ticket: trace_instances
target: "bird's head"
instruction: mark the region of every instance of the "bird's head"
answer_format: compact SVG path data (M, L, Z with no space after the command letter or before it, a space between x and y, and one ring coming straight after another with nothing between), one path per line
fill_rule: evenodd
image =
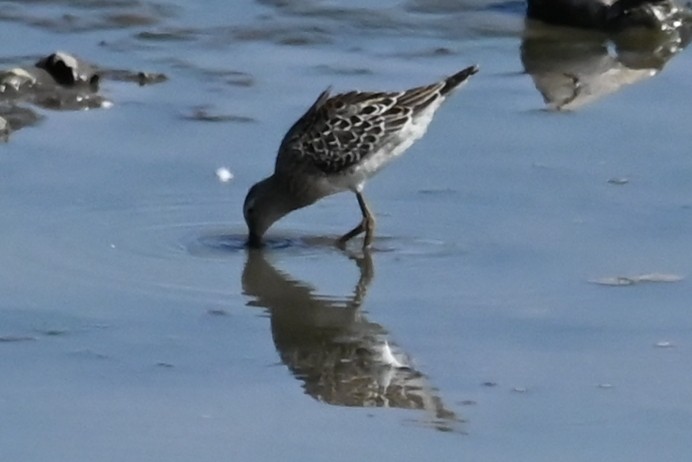
M248 227L248 245L251 247L260 247L262 244L262 238L271 225L288 213L291 209L286 206L287 197L282 191L274 177L269 177L257 183L250 188L244 201L243 212L246 223Z

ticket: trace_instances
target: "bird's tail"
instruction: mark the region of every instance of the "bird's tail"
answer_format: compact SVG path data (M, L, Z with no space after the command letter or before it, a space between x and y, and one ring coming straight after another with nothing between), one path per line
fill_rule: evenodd
M444 80L445 84L440 91L441 94L444 95L448 93L457 87L464 82L470 77L475 74L479 71L479 67L477 65L473 65L464 69L457 73Z

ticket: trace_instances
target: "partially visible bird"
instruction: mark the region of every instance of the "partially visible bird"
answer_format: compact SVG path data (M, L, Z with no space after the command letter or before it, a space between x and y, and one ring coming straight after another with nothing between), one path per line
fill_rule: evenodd
M616 31L633 27L642 27L658 30L671 30L679 28L681 22L689 20L689 8L677 0L527 0L527 17L553 24L591 29L598 29L606 31Z
M365 233L363 247L370 247L374 235L375 219L364 198L363 189L366 181L389 162L399 156L424 134L435 112L450 93L478 71L478 66L471 66L447 78L433 84L398 92L362 92L356 91L330 96L329 88L323 92L301 118L289 129L280 146L276 160L274 173L251 187L245 199L243 212L249 231L248 245L255 247L261 246L263 237L271 225L291 211L308 206L326 196L345 191L355 192L362 215L362 221L338 240L340 246L359 234Z

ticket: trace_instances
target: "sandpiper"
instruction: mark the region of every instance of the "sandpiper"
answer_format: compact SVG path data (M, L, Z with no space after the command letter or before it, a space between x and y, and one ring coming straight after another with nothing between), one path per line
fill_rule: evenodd
M373 239L375 220L364 198L363 189L366 181L390 161L399 156L424 134L435 112L450 93L478 71L478 66L470 66L447 78L433 84L398 92L363 92L355 91L331 96L329 88L323 92L301 118L289 129L280 146L276 160L274 173L251 187L245 199L243 212L249 231L248 244L253 247L261 246L264 234L272 224L293 210L305 207L328 195L350 190L355 193L362 215L362 221L338 240L340 246L359 234L365 233L363 247L369 247Z

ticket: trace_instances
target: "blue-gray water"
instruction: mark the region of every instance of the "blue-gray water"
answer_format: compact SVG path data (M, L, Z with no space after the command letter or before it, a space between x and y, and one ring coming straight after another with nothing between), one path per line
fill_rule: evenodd
M3 67L26 65L55 49L65 49L104 68L165 72L169 81L148 87L104 79L100 92L114 103L112 108L72 112L37 109L44 117L39 124L12 133L0 152L0 459L23 461L285 460L680 461L692 453L692 337L691 294L692 163L689 132L692 61L689 51L667 53L661 72L625 73L625 84L570 111L552 111L525 68L522 39L542 32L525 29L520 2L442 1L335 2L213 1L33 2L0 2ZM355 199L345 193L288 216L269 231L272 248L259 254L242 249L242 201L248 186L270 172L281 136L323 89L401 89L433 81L476 62L482 71L440 109L426 136L367 186L367 195L379 221L371 262L356 246L344 253L328 243L360 219ZM413 370L373 369L364 350L386 342L413 362ZM610 57L617 47L607 42L604 55L586 59L586 72L622 70ZM235 178L222 184L214 171L226 166Z

